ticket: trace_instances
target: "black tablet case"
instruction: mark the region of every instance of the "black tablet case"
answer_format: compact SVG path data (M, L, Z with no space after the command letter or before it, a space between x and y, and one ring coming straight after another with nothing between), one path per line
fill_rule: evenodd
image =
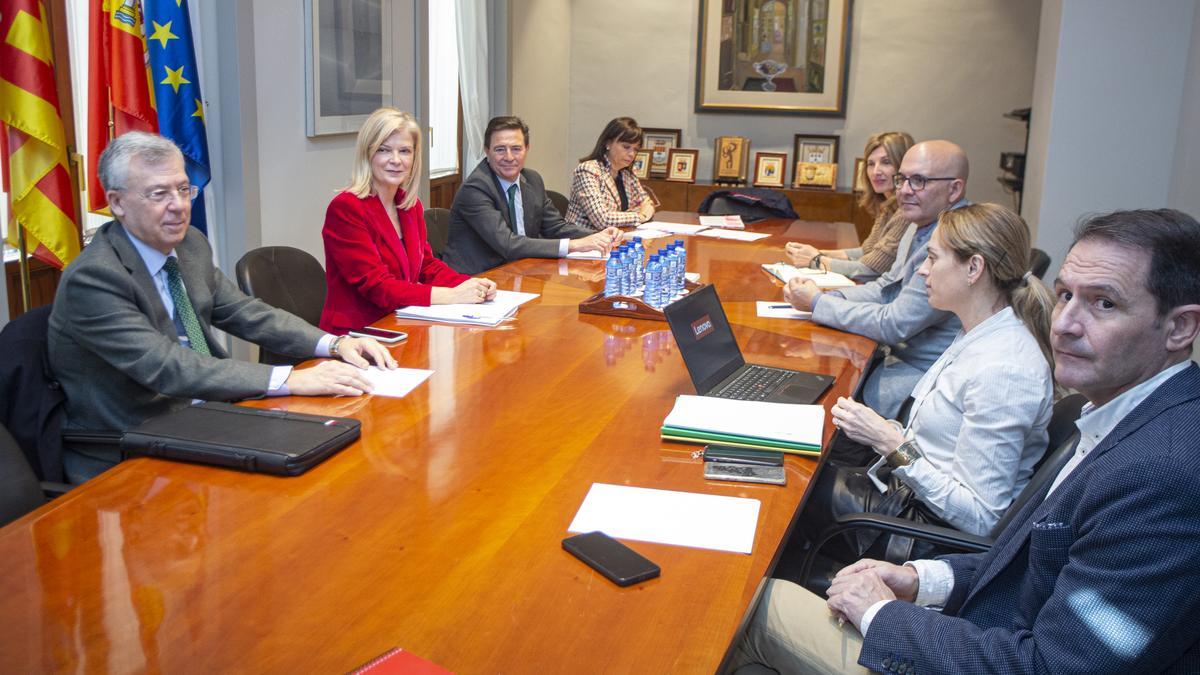
M121 440L122 451L127 456L139 455L186 461L276 475L295 476L307 471L358 438L361 432L361 423L355 419L251 408L224 403L205 402L147 420L136 428L125 433Z

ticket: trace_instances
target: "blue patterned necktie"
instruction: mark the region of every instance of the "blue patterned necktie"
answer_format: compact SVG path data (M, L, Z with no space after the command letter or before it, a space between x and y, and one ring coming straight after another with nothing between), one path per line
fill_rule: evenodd
M185 331L189 341L189 345L193 350L205 355L211 355L206 339L193 307L185 291L180 275L176 258L170 256L165 263L163 269L167 272L168 284L168 289L175 307L176 314Z

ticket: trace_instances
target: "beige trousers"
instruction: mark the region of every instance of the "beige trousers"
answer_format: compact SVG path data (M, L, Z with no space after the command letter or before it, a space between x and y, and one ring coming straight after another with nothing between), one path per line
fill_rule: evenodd
M772 672L814 674L854 673L859 674L870 672L857 664L863 638L851 623L840 627L828 608L824 599L791 582L771 579L767 583L744 639L737 649L729 670L740 675Z

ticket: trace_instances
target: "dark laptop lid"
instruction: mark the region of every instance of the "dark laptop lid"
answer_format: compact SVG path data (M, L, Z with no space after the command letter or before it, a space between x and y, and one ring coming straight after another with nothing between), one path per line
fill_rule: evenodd
M745 363L714 287L710 283L667 305L664 312L691 378L698 394L706 394Z

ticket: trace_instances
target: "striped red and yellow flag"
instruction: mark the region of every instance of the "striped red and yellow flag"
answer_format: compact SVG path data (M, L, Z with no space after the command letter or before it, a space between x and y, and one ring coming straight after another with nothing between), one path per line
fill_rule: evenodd
M88 211L107 214L107 201L97 174L99 156L110 140L128 131L158 132L158 126L146 50L142 4L139 0L90 0L89 5L89 68L87 178Z
M18 226L25 229L28 249L46 263L62 268L80 252L79 228L76 218L75 199L68 170L65 135L55 84L52 44L43 4L37 0L0 0L0 137L0 161L4 162L5 190L9 195L13 227L9 227L8 240L16 244Z

